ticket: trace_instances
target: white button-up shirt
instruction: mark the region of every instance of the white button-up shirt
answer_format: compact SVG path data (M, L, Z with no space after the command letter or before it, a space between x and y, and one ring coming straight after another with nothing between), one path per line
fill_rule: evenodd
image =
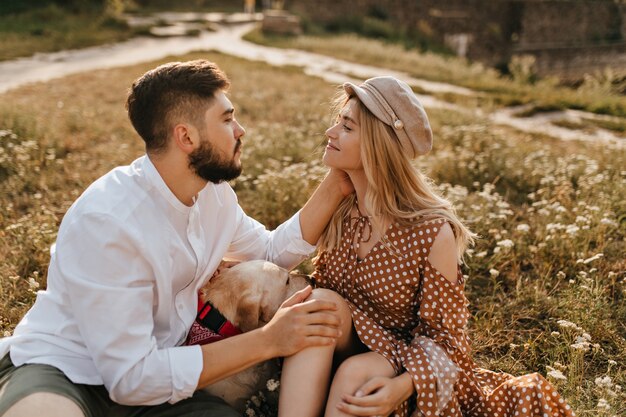
M192 207L182 204L171 192L148 157L144 155L129 166L116 168L92 184L66 213L51 251L47 289L39 292L35 303L16 328L13 336L0 340L0 358L9 352L16 367L25 363L49 364L61 370L75 383L105 385L114 401L124 404L155 404L178 401L192 395L196 388L203 365L200 346L180 346L197 314L197 293L225 257L239 260L266 259L290 269L315 249L302 238L298 214L272 232L246 215L238 204L235 193L228 184L209 184L199 193Z

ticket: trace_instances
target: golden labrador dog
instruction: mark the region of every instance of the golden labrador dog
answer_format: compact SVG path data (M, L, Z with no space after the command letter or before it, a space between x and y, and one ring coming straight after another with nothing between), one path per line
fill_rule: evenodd
M241 263L225 270L211 279L201 291L200 298L204 303L208 302L236 327L245 332L261 327L270 321L283 302L296 292L306 287L308 283L304 275L292 273L272 263L258 260ZM261 363L204 388L207 392L222 398L229 404L239 411L244 412L246 400L263 388L268 379L277 372L277 364L275 360Z

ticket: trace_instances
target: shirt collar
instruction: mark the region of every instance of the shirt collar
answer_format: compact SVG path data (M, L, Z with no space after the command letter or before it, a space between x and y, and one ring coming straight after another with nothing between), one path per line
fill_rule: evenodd
M187 206L184 204L174 195L165 182L150 159L148 155L145 155L139 159L143 159L140 163L145 173L145 177L150 185L154 186L171 206L177 210L184 213L188 213L192 210L193 206Z

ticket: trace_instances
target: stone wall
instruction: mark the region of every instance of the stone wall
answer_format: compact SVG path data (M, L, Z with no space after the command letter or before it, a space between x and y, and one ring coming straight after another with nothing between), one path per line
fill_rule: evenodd
M594 67L609 66L626 74L626 67L620 51L626 49L626 3L614 0L387 0L289 0L286 4L290 10L316 22L340 24L349 20L372 16L384 19L408 32L416 31L438 43L446 45L458 54L494 66L505 66L512 56L518 54L530 54L536 57L538 71L542 74L557 73L566 68L569 77L579 68L580 75ZM577 63L569 66L568 60Z

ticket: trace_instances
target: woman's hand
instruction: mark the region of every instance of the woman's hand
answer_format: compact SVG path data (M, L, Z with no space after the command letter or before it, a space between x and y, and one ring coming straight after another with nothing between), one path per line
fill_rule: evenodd
M352 194L355 190L350 178L346 172L338 169L332 168L327 175L327 178L337 184L341 193L344 197Z
M413 383L409 374L405 372L401 375L393 378L379 376L371 379L359 388L354 395L342 395L342 402L337 405L338 409L347 414L355 416L387 416L395 410L407 399L411 396L414 391Z

